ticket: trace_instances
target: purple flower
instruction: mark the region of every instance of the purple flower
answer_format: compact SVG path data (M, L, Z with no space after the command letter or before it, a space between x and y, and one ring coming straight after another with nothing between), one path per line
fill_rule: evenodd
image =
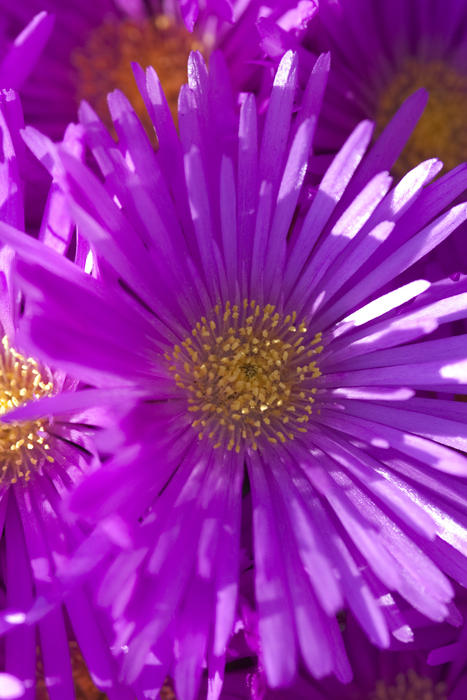
M98 467L98 458L92 440L92 412L76 410L41 419L2 423L0 430L0 518L1 578L0 629L2 636L0 663L4 673L0 674L0 697L36 698L36 672L38 664L42 666L50 700L73 700L74 694L69 639L77 641L95 682L112 697L128 700L132 695L117 681L117 664L108 646L109 625L93 604L89 590L76 586L61 603L62 587L57 577L57 571L83 540L85 534L78 524L67 521L63 514L65 499L83 475ZM14 280L15 257L11 248L2 247L0 255L0 413L3 417L22 404L42 398L57 398L63 392L74 392L78 383L61 371L49 368L28 355L16 338L24 301ZM23 184L20 178L16 146L21 143L18 130L21 125L21 111L17 94L10 90L0 93L1 160L0 165L0 218L6 225L23 226L24 217L22 197ZM53 184L40 233L42 245L55 249L58 255L66 253L74 228L65 210L62 192ZM62 147L74 153L79 152L78 131L71 128ZM82 243L77 246L77 260L83 247Z
M68 124L76 119L76 110L81 99L87 99L107 123L111 124L106 104L107 93L117 87L126 94L151 134L152 127L132 73L131 62L136 61L145 67L151 65L157 69L172 110L176 114L179 88L186 80L186 63L190 49L201 49L207 57L216 46L224 52L237 90L249 89L262 94L269 90L272 82L271 66L265 64L256 25L259 16L264 15L288 27L294 22L293 0L235 0L232 9L230 0L203 0L198 4L198 0L97 0L93 2L44 0L5 1L2 6L5 40L13 39L38 10L46 9L50 14L40 13L17 40L4 62L4 70L0 72L0 86L20 88L26 123L34 125L55 140L61 140ZM35 231L39 228L49 185L44 170L31 158L26 170L28 228ZM314 8L314 1L306 0L299 15L309 15ZM194 33L190 34L183 23L181 14ZM40 52L52 32L43 55L37 60ZM28 81L24 79L37 62ZM3 86L2 79L5 75L9 82Z
M380 133L404 101L419 88L425 88L429 94L427 105L417 124L401 125L401 132L405 131L407 143L392 172L399 177L426 158L437 157L450 169L467 160L467 130L465 118L467 107L467 7L462 0L415 0L411 2L384 0L376 4L370 0L323 0L305 30L299 34L279 28L267 18L261 20L262 47L277 64L283 51L292 48L300 50L303 85L316 56L323 51L331 51L331 72L314 145L322 157L315 159L314 169L321 172L361 120L368 118L376 122L376 134ZM466 227L462 227L454 237L426 260L422 274L431 280L459 272L467 273L467 258L465 250Z
M466 675L452 677L452 668L448 663L434 667L427 664L425 646L427 637L436 644L436 629L419 629L419 649L412 644L409 649L398 649L382 650L370 644L351 615L342 616L340 622L344 643L354 671L354 677L351 683L345 685L333 678L327 678L320 681L313 678L302 668L293 685L285 689L269 690L260 664L255 663L255 657L250 655L231 662L226 672L221 700L287 700L291 697L300 700L371 700L398 698L429 698L435 700L461 700L465 697ZM200 700L207 696L205 684L199 695Z
M258 121L254 96L245 95L238 113L221 54L212 54L209 73L199 53L192 54L179 101L179 138L155 72L136 67L135 76L159 139L156 153L128 101L116 90L108 99L119 143L115 144L90 106L83 103L79 113L85 137L103 174L100 179L76 157L29 128L24 138L62 187L81 234L89 240L100 277L95 280L43 246L2 224L1 237L19 252L18 275L27 300L19 338L37 356L93 386L104 401L111 386L128 415L100 437L100 449L111 457L76 489L70 506L108 534L110 545L99 550L92 536L77 554L83 572L108 563L108 571L99 587L98 601L112 611L118 644L126 649L123 676L153 696L170 669L180 700L195 698L202 668L207 663L211 699L219 697L226 649L236 616L241 520L254 551L255 591L264 672L271 688L288 685L296 675L298 658L316 679L333 673L343 683L353 677L335 614L348 607L372 643L384 649L393 637L406 644L413 638L411 622L400 601L437 623L455 614L450 576L466 585L466 518L466 405L448 398L466 386L466 336L442 336L443 324L466 317L467 277L432 284L420 278L400 286L397 277L447 237L466 217L465 203L442 213L467 185L467 168L463 165L432 182L442 165L434 159L418 165L393 187L388 171L403 139L398 129L420 102L417 94L366 154L372 135L371 122L359 124L336 156L311 199L300 196L329 67L327 55L315 62L297 119L293 120L298 58L289 51L279 65L266 115ZM31 420L87 397L85 391L18 409L14 417ZM251 492L252 532L242 508L242 492Z
M322 0L306 31L300 35L301 49L316 54L330 49L332 56L330 79L317 136L318 144L323 151L336 152L357 124L364 118L375 120L379 129L383 128L403 101L418 88L425 87L430 95L427 108L397 166L401 174L425 158L438 156L450 169L467 159L467 132L464 116L467 105L467 8L461 0L450 0L446 3L439 0L415 0L411 3L383 1L376 6L369 0ZM283 50L297 43L294 35L281 32L281 42L276 35L279 30L266 19L261 22L264 46L266 50L274 37ZM313 60L309 54L302 68Z
M186 80L186 64L189 50L201 49L206 56L216 47L224 51L237 86L244 88L249 84L260 90L262 72L258 61L263 56L255 23L259 16L265 14L275 21L282 19L288 27L287 19L294 0L256 0L248 2L225 0L146 0L98 0L84 3L80 0L64 3L53 0L26 0L20 3L9 0L2 7L8 34L13 37L39 9L45 9L55 16L55 26L49 43L30 80L24 85L22 95L26 123L35 125L55 140L61 139L67 125L76 118L76 109L81 99L87 99L107 121L106 94L117 87L127 95L140 115L144 114L144 107L132 75L131 62L136 61L145 67L151 65L158 71L175 114L179 88ZM194 33L190 34L181 21L181 13ZM308 14L315 5L307 0ZM19 64L22 70L26 63L23 59ZM52 22L50 17L42 22Z

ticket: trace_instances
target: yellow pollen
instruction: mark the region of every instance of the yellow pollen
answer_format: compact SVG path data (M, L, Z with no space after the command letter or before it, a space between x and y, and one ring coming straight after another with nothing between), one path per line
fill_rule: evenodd
M441 60L425 62L415 59L408 59L402 66L385 89L380 99L376 115L377 128L380 132L403 101L419 88L426 88L429 93L428 104L411 137L396 165L396 174L400 176L427 158L438 157L443 161L446 168L451 169L467 159L467 128L466 124L467 104L467 77Z
M420 677L414 670L410 669L405 673L401 673L396 676L393 685L390 686L383 681L378 681L374 691L368 695L368 700L447 700L447 692L445 683L441 682L435 684L430 678L424 677Z
M14 484L20 479L29 480L32 469L41 461L54 462L53 457L47 453L50 448L46 441L46 420L35 420L8 424L0 422L0 484ZM9 345L8 339L5 335L1 340L0 357L0 415L5 414L27 401L40 398L51 394L53 390L53 382L44 380L34 359L24 357Z
M304 323L290 325L290 315L284 318L270 305L262 306L246 298L240 306L226 304L225 308L215 307L209 318L203 317L182 344L174 346L172 353L166 355L169 370L187 398L189 414L193 416L192 424L201 439L206 436L217 448L224 444L228 450L240 451L243 446L257 450L260 436L274 444L294 439L303 430L301 426L309 421L316 388L313 383L321 374L315 358L322 351L321 334L310 335Z
M186 82L188 54L191 50L202 49L202 45L181 25L165 15L159 15L139 21L128 19L121 21L116 19L108 20L91 32L85 45L76 49L72 55L72 62L77 71L77 98L88 100L103 120L110 124L106 98L108 93L117 88L127 96L149 133L153 133L152 125L146 111L143 100L136 85L131 66L131 62L137 61L144 68L152 66L156 69L174 118L176 118L178 95L181 85Z

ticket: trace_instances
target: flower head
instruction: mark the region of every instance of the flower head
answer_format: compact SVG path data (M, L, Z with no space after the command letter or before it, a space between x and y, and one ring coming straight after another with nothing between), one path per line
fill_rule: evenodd
M405 99L420 87L429 91L428 105L397 165L399 176L428 157L438 156L450 169L467 159L467 133L463 116L467 105L466 53L467 41L467 16L464 3L452 0L448 4L434 0L428 13L426 3L419 1L395 5L385 0L375 7L370 1L324 0L299 38L302 48L315 54L327 49L332 52L332 66L329 85L317 135L317 145L321 150L335 152L360 120L367 118L375 120L378 132L383 129ZM260 24L266 50L276 30L267 18ZM280 45L287 48L298 42L294 34L282 32Z
M65 149L29 128L26 142L55 174L82 235L89 240L100 277L94 280L36 242L3 225L0 236L19 252L18 275L28 299L19 337L38 356L105 392L117 386L128 415L100 438L103 451L115 454L76 489L71 506L93 522L101 520L110 539L124 546L112 559L99 591L99 602L112 610L118 644L128 649L122 670L128 681L158 689L171 668L180 700L194 698L204 663L208 665L211 698L219 696L227 644L236 616L243 492L251 491L256 600L263 662L268 685L278 688L293 681L299 658L315 678L333 673L343 683L353 676L335 613L348 607L372 643L385 648L393 637L405 643L413 638L411 623L399 600L438 623L452 611L453 591L447 575L465 583L466 522L465 404L443 399L466 386L465 336L439 337L436 332L445 322L465 317L467 280L413 281L398 287L397 277L448 236L466 217L464 203L440 214L466 188L467 172L464 165L432 182L442 165L433 159L420 164L392 187L392 177L379 169L394 156L398 141L397 120L368 153L372 123L359 124L329 167L311 200L300 196L329 67L329 57L321 56L311 73L298 118L294 121L298 58L289 51L280 63L265 116L259 120L253 95L246 95L238 112L221 55L213 53L209 72L199 54L190 55L188 84L180 90L179 138L154 70L135 74L160 144L155 153L131 106L119 91L108 96L119 144L114 143L90 105L80 107L80 121L102 174L100 178ZM14 418L39 418L42 402L53 415L54 398L16 410ZM94 568L100 559L87 557L84 545L81 561Z
M330 51L332 56L330 76L314 144L322 156L315 161L314 169L320 173L360 121L368 118L376 122L376 133L381 134L401 105L405 102L406 120L399 123L402 152L392 166L392 173L399 177L427 158L438 157L448 170L467 160L467 129L465 123L467 104L467 13L464 3L454 0L447 3L437 0L428 4L419 0L398 4L385 0L375 5L369 0L324 0L299 36L290 31L281 30L267 18L262 18L259 28L264 49L276 63L282 50L295 48L301 51L303 85L315 56L324 51ZM467 270L464 240L467 228L462 227L449 241L426 259L420 273L432 280ZM427 101L425 109L419 110L411 95L424 88Z
M108 625L101 614L93 605L91 595L83 587L75 586L62 603L63 588L56 574L84 537L82 528L64 517L63 503L82 475L97 467L98 459L92 440L91 412L73 409L69 411L65 405L61 414L23 421L14 419L0 427L0 512L2 561L0 575L2 587L0 619L2 672L0 682L1 697L36 697L36 673L41 669L50 698L75 698L71 658L83 652L95 682L106 691L118 693L122 699L130 697L128 690L120 687L117 677L117 665L107 641ZM63 372L44 365L28 355L17 342L16 333L25 302L14 280L15 256L9 247L1 247L0 257L0 414L7 419L12 411L26 403L35 403L38 399L58 397L64 392L74 392L78 383ZM0 94L0 124L2 151L0 186L2 206L0 213L4 225L22 226L24 219L22 196L23 184L20 178L15 144L20 143L19 132L21 112L17 94L9 90ZM74 228L64 210L62 193L53 184L40 233L43 246L63 254L67 252ZM77 130L69 129L63 148L79 153Z
M39 15L30 26L40 23L45 26L33 44L29 38L28 55L20 61L15 60L16 53L7 59L9 72L12 65L23 74L37 56L52 28L52 15L56 20L50 41L31 78L21 89L26 122L36 126L56 140L61 139L68 123L74 120L80 99L87 99L103 118L110 123L106 106L106 94L117 87L127 95L138 113L149 125L142 100L132 74L131 63L135 61L144 66L152 65L157 69L175 116L179 88L186 80L186 63L190 50L198 49L208 56L214 48L221 48L227 56L231 73L239 87L254 84L259 91L261 83L259 60L261 54L255 23L261 13L275 20L285 16L293 3L289 0L271 3L266 0L245 3L227 0L182 0L175 2L164 0L99 0L83 3L78 0L64 4L53 0L45 0L40 4L51 16ZM28 0L20 5L9 0L4 7L7 33L11 37L22 28L25 16L32 17L37 7L35 0ZM16 82L5 87L19 88Z
M313 678L302 669L292 685L285 689L269 689L261 667L261 661L255 663L255 656L240 657L230 664L226 671L222 699L227 700L284 700L292 696L300 700L333 700L337 698L344 700L444 700L448 698L459 700L463 697L466 679L462 675L453 681L450 677L451 669L449 664L430 666L426 660L425 643L422 648L419 643L430 639L431 644L436 643L437 635L435 629L419 629L418 645L410 645L410 649L396 648L382 650L370 644L351 615L341 616L342 636L354 670L354 677L351 683L343 684L333 678L318 680ZM204 698L206 691L205 686L199 696Z

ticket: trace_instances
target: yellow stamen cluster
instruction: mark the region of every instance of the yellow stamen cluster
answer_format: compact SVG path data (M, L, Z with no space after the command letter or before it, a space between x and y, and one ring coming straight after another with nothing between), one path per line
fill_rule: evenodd
M314 358L323 350L320 333L311 338L304 323L297 323L295 312L282 317L272 305L261 306L254 301L244 299L241 305L216 306L210 318L202 317L185 341L175 346L171 355L165 355L177 386L186 392L189 412L193 414L192 426L199 431L199 438L208 437L216 448L224 446L229 450L240 451L242 444L256 450L263 439L275 444L294 439L298 433L306 431L305 425L309 420L317 389L312 382L321 374Z
M50 447L46 440L46 423L42 419L8 424L0 422L0 484L14 484L20 479L29 480L32 471L40 461L54 462L53 458L49 453ZM24 357L10 346L5 335L1 341L0 358L0 414L5 414L27 401L49 395L53 389L52 381L44 381L35 359Z
M88 100L104 121L109 121L106 99L107 93L117 88L123 91L129 99L138 115L147 128L152 126L135 82L130 63L135 60L144 67L154 66L161 81L165 95L175 117L179 90L186 79L186 72L188 53L192 50L202 47L185 28L164 15L138 21L129 19L122 21L108 20L91 33L85 46L76 49L72 55L72 61L78 73L77 98Z
M424 677L420 677L414 670L410 669L405 673L398 674L393 685L389 686L383 681L378 682L375 689L369 696L369 700L447 700L446 684L442 682L435 684L430 678Z
M427 158L438 157L443 161L446 168L451 169L467 159L467 128L466 124L467 102L467 77L442 61L433 61L425 62L415 59L410 59L405 62L384 91L380 99L376 116L377 125L380 131L386 125L399 105L416 90L423 87L429 91L428 104L397 164L397 174L401 175Z

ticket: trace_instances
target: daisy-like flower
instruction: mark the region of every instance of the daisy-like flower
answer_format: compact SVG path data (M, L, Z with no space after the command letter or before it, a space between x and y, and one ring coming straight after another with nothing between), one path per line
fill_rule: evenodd
M415 0L395 2L383 0L375 5L371 0L323 0L309 22L307 29L299 34L283 29L266 17L261 19L259 27L263 47L276 64L285 50L292 48L301 51L302 81L304 85L311 65L320 51L331 51L332 63L329 83L314 144L321 155L314 162L313 168L321 173L358 123L366 118L376 121L376 134L381 133L401 104L419 88L425 88L429 94L427 105L417 124L401 123L400 130L406 134L407 145L393 167L392 173L399 177L426 158L436 157L442 160L446 168L452 168L467 160L467 129L465 119L467 107L467 10L463 1ZM431 280L460 272L467 273L467 258L465 244L467 226L462 228L416 269Z
M138 113L150 126L141 97L133 78L131 62L136 61L145 67L151 65L157 69L174 114L179 90L186 79L186 64L190 50L199 49L207 56L216 46L224 51L236 84L241 87L253 82L259 91L261 82L258 60L262 55L255 23L260 14L266 14L274 21L281 19L284 26L289 26L314 9L314 2L306 0L299 13L290 11L294 4L293 0L255 0L251 1L207 0L198 6L198 0L98 0L84 3L80 0L64 3L53 0L29 0L19 3L9 0L1 6L9 34L13 35L41 8L55 15L55 26L50 42L31 79L24 87L22 94L26 123L35 125L55 140L60 140L68 123L75 120L77 107L81 98L89 101L102 117L109 122L105 96L117 87L127 95ZM182 14L185 20L192 34L182 21Z
M251 492L256 605L264 671L270 687L286 686L296 675L298 658L317 679L332 673L343 683L352 677L336 615L343 607L351 610L371 642L384 649L393 637L408 643L414 634L399 599L437 623L453 613L450 576L466 585L466 501L466 404L443 399L466 386L466 336L439 337L438 328L467 314L467 278L431 284L421 278L399 287L396 278L449 235L466 218L466 204L443 211L467 186L467 168L463 165L432 182L443 165L435 159L419 164L393 187L389 169L400 141L397 125L408 115L406 106L367 154L373 128L369 121L359 124L336 156L311 199L299 199L329 67L329 56L321 56L311 73L297 119L293 119L298 59L288 52L280 63L265 116L258 122L255 97L246 94L238 113L221 54L212 54L209 72L198 52L189 61L189 82L179 93L179 137L155 72L136 68L136 78L160 143L155 152L128 101L116 90L108 99L119 143L114 143L90 105L82 104L79 119L103 177L31 128L24 138L46 166L53 169L82 235L89 240L101 276L94 280L49 249L2 224L1 237L19 252L18 275L27 300L19 337L29 351L89 384L118 387L129 414L101 439L102 450L116 454L77 487L71 506L123 544L121 554L113 556L99 590L99 602L112 610L118 644L125 647L124 678L145 684L151 698L170 669L179 700L195 698L203 665L207 663L211 698L219 697L227 643L236 617L242 490ZM89 539L78 552L81 569L89 570L110 553ZM30 420L54 413L54 398L18 409L13 418Z
M51 419L13 421L0 427L0 548L1 552L0 655L0 696L36 700L41 686L36 686L37 677L41 675L50 700L71 700L75 698L71 658L85 656L94 682L107 692L109 698L128 700L134 696L117 681L117 665L107 641L106 622L92 604L91 594L85 588L75 587L62 603L52 606L50 602L59 600L62 592L55 572L83 539L84 534L78 525L67 522L63 516L63 501L83 474L97 467L98 460L91 438L91 412L76 411ZM61 371L55 371L32 358L16 342L15 337L24 301L13 279L14 255L10 248L4 246L0 251L0 412L3 417L22 404L76 390L77 383ZM10 90L0 93L1 160L0 164L1 220L20 228L24 219L22 200L23 185L20 178L15 146L20 142L21 110L17 94ZM40 237L44 245L50 246L60 254L66 253L74 227L65 210L62 194L54 184L51 189ZM63 147L76 154L82 149L76 129L68 131Z
M411 645L410 649L399 648L382 650L370 644L351 615L347 615L341 622L342 635L354 672L354 678L350 684L341 684L334 678L327 678L320 681L314 679L302 669L292 686L286 689L268 689L260 664L255 663L255 657L249 656L235 660L226 670L222 700L288 700L291 696L297 700L380 700L460 700L465 697L467 678L465 674L452 678L450 663L431 667L426 660L426 648L429 643L436 644L439 639L439 629L420 629L419 644Z
M317 135L317 142L323 151L335 153L360 120L368 118L376 121L377 130L381 131L405 99L420 87L426 88L430 95L427 107L397 165L397 173L401 175L424 159L435 156L442 160L447 168L452 168L467 160L467 128L464 120L467 107L467 8L461 0L428 0L415 0L395 2L384 0L376 5L370 0L323 0L305 32L300 35L301 50L315 55L324 50L331 50L332 64L329 85ZM264 45L273 53L297 44L296 36L276 28L266 17L261 23Z

